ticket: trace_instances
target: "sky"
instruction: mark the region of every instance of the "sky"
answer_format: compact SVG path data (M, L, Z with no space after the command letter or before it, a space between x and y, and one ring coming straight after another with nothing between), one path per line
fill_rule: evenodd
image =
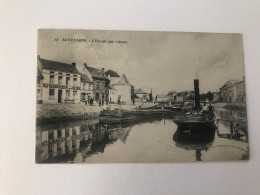
M66 30L42 29L38 31L38 54L42 58L67 63L75 62L79 71L83 68L83 63L87 63L91 67L101 68L114 70L120 74L126 74L129 81L136 88L152 88L154 94L165 94L171 91L176 91L193 90L193 79L197 77L200 81L200 92L205 93L209 91L213 92L218 91L221 86L228 80L242 80L244 75L243 43L241 34L227 33L197 33L144 31L106 31L84 30ZM87 42L71 41L66 39L83 39ZM114 41L114 43L108 43L108 41ZM120 40L123 43L115 43ZM99 40L100 42L94 41Z

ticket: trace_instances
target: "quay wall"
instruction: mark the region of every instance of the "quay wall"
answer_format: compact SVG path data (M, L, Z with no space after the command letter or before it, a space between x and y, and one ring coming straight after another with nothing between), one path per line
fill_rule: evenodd
M242 104L232 103L228 103L223 107L230 110L246 110L246 104Z
M149 103L145 104L134 104L136 105L129 104L123 105L119 105L113 104L115 105L95 106L87 106L83 103L78 103L80 104L37 104L36 109L36 118L37 124L61 121L72 121L86 119L95 119L99 118L100 111L109 107L117 108L121 108L125 110L130 110L138 108L139 106L146 107L153 105L153 104L150 105Z
M103 108L99 106L87 106L82 103L78 103L80 104L38 104L36 107L36 119L37 123L44 123L60 121L70 121L83 119L92 118L98 118L100 112Z
M224 108L229 110L233 110L244 111L246 110L246 104L232 103L214 103L216 104L211 104L216 108Z

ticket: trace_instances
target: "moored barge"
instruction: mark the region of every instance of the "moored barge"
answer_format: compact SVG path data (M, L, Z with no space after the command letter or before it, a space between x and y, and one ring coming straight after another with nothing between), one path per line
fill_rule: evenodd
M99 121L102 123L119 123L131 121L135 121L142 120L148 118L155 118L162 117L160 118L168 117L173 117L176 111L175 110L165 109L143 109L129 110L117 109L113 110L107 109L106 110L102 110L100 113L100 117Z
M209 130L215 127L215 115L214 110L202 111L201 106L200 108L199 87L199 80L195 78L194 82L195 100L195 106L191 111L184 113L180 113L176 114L174 119L173 120L174 123L178 126L178 130L189 130L193 131L202 130Z

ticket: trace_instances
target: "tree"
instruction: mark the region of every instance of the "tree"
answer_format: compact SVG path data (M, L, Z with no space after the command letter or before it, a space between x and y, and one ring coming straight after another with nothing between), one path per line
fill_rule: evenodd
M207 97L206 94L200 94L200 99L201 101L205 101Z
M210 91L206 94L206 98L210 101L213 101L214 97L214 94Z
M120 76L117 72L112 70L109 70L105 72L106 76L110 75L112 77L120 77Z
M196 97L192 94L191 94L189 95L188 96L188 100L194 100L195 98Z

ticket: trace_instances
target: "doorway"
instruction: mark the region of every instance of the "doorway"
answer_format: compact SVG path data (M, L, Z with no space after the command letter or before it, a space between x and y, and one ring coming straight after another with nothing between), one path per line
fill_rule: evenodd
M58 90L58 103L61 103L62 97L62 90Z
M96 93L95 96L95 100L99 100L99 93Z

